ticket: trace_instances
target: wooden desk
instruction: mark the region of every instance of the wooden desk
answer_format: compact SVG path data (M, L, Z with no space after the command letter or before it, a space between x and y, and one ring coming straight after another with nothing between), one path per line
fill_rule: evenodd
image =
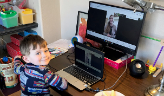
M124 74L116 84L113 88L109 89L110 90L114 90L120 92L126 96L144 96L144 92L146 88L147 88L151 85L157 84L159 83L159 79L161 76L161 74L159 74L155 79L152 75L148 74L148 70L141 78L135 78L129 75L129 69L127 69L127 70ZM111 87L122 73L125 69L125 66L119 69L118 70L105 64L104 65L104 70L105 68L104 77L106 74L106 78L104 82L98 81L100 82L98 82L92 86L90 86L94 89L99 88L100 90L104 89L104 85L105 83L105 88ZM55 72L54 68L58 70L59 70L70 65L71 65L71 63L67 58L67 56L70 54L68 53L72 53L72 49L71 48L68 52L51 60L50 63L50 69ZM80 91L74 87L70 85L69 85L67 90L63 91L60 91L53 87L50 88L52 88L63 96L72 96L70 95L77 96L94 96L95 92L89 92L85 90L84 91ZM10 92L14 89L15 90L19 89L18 90L21 88L18 86L16 86L16 87L8 89L2 90L6 96L7 93L9 95L8 91L9 92ZM68 57L73 59L74 59L74 54L72 54Z
M144 91L151 85L157 84L159 83L159 79L161 76L161 74L154 78L153 76L149 74L147 70L146 71L144 75L140 78L135 78L131 76L130 75L129 68L127 68L127 70L124 74L116 84L113 88L109 89L110 90L114 90L120 92L126 96L144 96ZM104 84L106 89L112 86L122 73L125 69L126 68L125 66L119 69L118 70L105 64L104 65L104 70L105 68L104 76L104 78L106 74L106 80L104 82L100 81L95 84L92 86L90 86L94 89L99 88L100 90L104 89ZM68 54L71 53L72 53L72 49L70 51L65 54L54 59L50 61L50 65L58 70L59 70L72 64L70 62L67 58ZM69 85L67 90L63 92L57 91L65 96L64 92L69 94L66 95L81 96L94 96L95 92L89 92L85 90L83 91L79 91L74 87L70 85ZM74 58L73 53L68 57L72 57L73 60ZM56 91L58 90L56 88L52 88Z

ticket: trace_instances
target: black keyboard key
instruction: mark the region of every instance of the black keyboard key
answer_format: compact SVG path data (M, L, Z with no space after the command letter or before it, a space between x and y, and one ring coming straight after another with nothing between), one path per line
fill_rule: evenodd
M79 79L85 83L89 83L88 84L90 83L91 84L98 81L99 80L95 77L86 72L79 68L75 66L70 66L72 67L69 67L63 70L69 73L75 77Z

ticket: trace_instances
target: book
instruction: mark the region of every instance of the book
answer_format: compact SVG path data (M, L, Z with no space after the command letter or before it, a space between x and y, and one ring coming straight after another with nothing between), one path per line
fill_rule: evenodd
M51 59L55 58L67 52L69 50L67 49L62 48L58 47L54 47L56 48L49 48L49 51L51 55Z

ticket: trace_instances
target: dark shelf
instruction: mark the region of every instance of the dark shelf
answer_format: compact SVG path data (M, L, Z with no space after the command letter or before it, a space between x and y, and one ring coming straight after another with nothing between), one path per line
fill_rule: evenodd
M38 27L38 23L34 23L36 22L29 24L21 25L14 27L10 28L6 28L2 26L0 26L0 36L1 36L13 33L20 32L24 31L25 30Z
M2 49L0 46L0 58L3 58L5 56L10 57L10 56L7 51L7 49ZM0 94L0 96L1 96L1 95Z

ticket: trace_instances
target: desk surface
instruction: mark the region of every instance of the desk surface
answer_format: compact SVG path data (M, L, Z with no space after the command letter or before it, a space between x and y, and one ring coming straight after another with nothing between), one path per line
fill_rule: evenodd
M157 84L159 83L159 79L161 76L161 74L154 78L152 75L148 74L148 71L146 71L144 75L140 78L135 78L131 76L130 77L129 70L128 68L127 70L124 74L116 84L113 88L109 89L110 90L114 90L120 92L126 96L144 96L144 91L151 85ZM106 78L104 82L100 81L95 84L91 86L94 89L99 88L100 90L104 89L104 84L105 86L105 88L111 87L119 77L125 69L125 66L119 69L118 70L105 64L104 65L104 70L105 68L104 74L104 78L106 74ZM70 65L71 65L71 63L67 58L67 56L71 53L72 53L72 49L68 49L70 50L66 53L51 60L50 63L50 68L52 71L56 71L52 68L59 70ZM69 84L68 89L62 92L63 91L58 91L56 88L52 87L55 91L59 92L63 96L73 95L74 96L94 96L95 92L89 92L85 90L84 91L80 91L74 87ZM69 57L70 58L74 59L74 54L71 54ZM8 92L6 88L3 92ZM14 87L15 90L18 87Z
M161 74L154 78L152 75L151 76L147 70L144 75L140 78L135 78L131 76L130 75L129 68L127 68L127 70L124 74L116 84L113 88L112 88L108 90L114 90L120 92L126 96L144 96L144 91L151 85L157 84L159 83L159 79L161 76ZM106 74L106 80L104 82L100 81L95 84L92 86L90 86L94 89L99 88L100 90L104 89L104 84L106 89L107 88L111 87L123 72L124 71L126 67L125 66L119 69L118 70L105 64L104 65L104 70L105 68L104 74L104 78ZM71 64L67 57L69 53L72 53L72 49L70 49L67 53L52 60L51 59L50 65L58 70L59 70L70 65ZM64 92L66 92L74 96L94 96L95 92L90 92L83 90L85 91L79 91L74 87L70 85L69 85L68 89ZM69 56L71 59L71 56L74 60L74 58L73 54Z

